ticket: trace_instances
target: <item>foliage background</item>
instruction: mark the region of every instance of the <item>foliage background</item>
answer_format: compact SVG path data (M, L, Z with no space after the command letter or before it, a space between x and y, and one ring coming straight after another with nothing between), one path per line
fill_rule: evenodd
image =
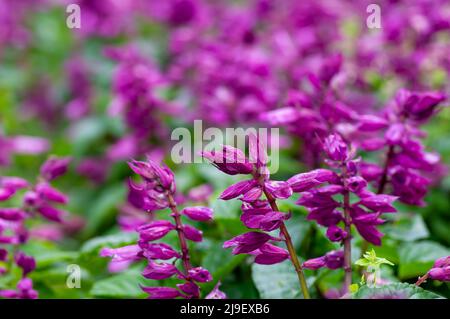
M125 132L120 120L107 116L106 109L111 100L110 86L114 64L102 56L101 49L106 45L126 44L130 40L120 36L110 39L92 37L85 42L82 51L92 71L95 96L92 114L74 125L62 117L51 130L34 117L27 117L23 108L24 93L30 84L40 80L45 75L54 87L55 98L63 105L67 99L67 89L64 79L64 63L74 48L76 40L72 31L66 27L63 7L49 10L38 10L27 16L26 22L32 33L32 43L26 50L6 47L1 58L0 71L0 128L5 135L33 135L45 137L52 142L51 154L73 156L75 163L85 156L101 153L105 148L111 136L119 136ZM30 241L23 250L36 257L38 269L31 275L41 298L145 298L138 284L157 285L154 281L144 280L140 275L143 264L136 264L123 273L111 274L107 271L107 259L99 257L100 247L117 247L135 242L137 235L119 230L116 221L118 209L126 197L126 179L131 175L126 163L115 163L104 183L97 186L77 174L73 169L56 183L59 188L69 193L71 199L68 210L85 218L86 226L77 234L60 242ZM175 171L178 188L183 191L207 181L217 190L210 203L215 213L214 222L206 227L201 225L205 234L205 242L192 247L195 261L211 271L215 281L222 280L222 289L231 298L299 298L299 291L290 264L284 263L272 266L252 265L246 256L232 256L230 252L221 248L223 242L245 230L239 219L239 203L218 201L214 199L227 186L236 180L205 164L173 165L167 157L166 163ZM383 268L383 277L394 282L413 282L430 268L436 258L450 254L450 177L447 176L440 184L434 187L426 198L427 206L419 209L397 204L400 213L391 217L392 221L381 228L385 235L382 247L375 247L376 254L393 262L395 267ZM294 198L281 202L280 207L292 211L293 217L287 224L302 260L318 256L336 247L325 238L323 230L305 219L306 212L294 206ZM450 109L446 108L425 129L430 133L426 140L427 145L441 154L444 163L450 163ZM159 26L148 21L141 21L134 42L164 62L165 33ZM0 167L1 175L13 175L32 179L47 155L37 156L24 156L16 155L8 168ZM308 283L322 292L339 286L342 275L341 271L321 270L316 273L307 271ZM294 157L295 147L281 152L281 168L274 178L285 179L305 169ZM67 289L66 284L68 264L78 264L82 269L82 285L80 289ZM374 91L383 100L390 95L390 80L374 78ZM448 285L431 281L423 287L448 298L450 294ZM175 118L165 118L166 124L173 129L180 124ZM358 243L354 242L354 258L358 255ZM214 282L206 284L207 291L214 286ZM0 287L5 279L0 276Z

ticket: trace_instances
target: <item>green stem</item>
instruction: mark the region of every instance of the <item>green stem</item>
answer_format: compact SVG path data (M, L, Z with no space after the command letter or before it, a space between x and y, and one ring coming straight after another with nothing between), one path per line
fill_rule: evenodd
M310 299L310 297L303 269L294 248L291 237L283 221L280 227L280 231L283 235L290 257L290 259L296 271L302 292L305 299ZM268 200L271 207L273 211L279 211L275 198L271 194L266 191L264 187L263 188L264 194Z

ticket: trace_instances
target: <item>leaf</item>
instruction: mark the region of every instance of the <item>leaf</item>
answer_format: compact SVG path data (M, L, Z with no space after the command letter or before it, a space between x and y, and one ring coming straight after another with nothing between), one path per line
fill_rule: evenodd
M421 288L411 284L405 283L395 283L373 288L369 287L365 285L359 288L359 290L351 295L351 299L441 299L444 298L432 292L427 291Z
M384 230L388 236L394 239L405 241L413 241L426 238L429 236L429 232L423 220L422 216L418 214L414 214L412 217L408 215L396 222L385 227Z
M262 299L296 299L303 298L301 293L300 286L297 275L293 266L289 259L281 263L273 265L264 265L252 264L252 277ZM316 279L314 277L308 276L308 287L310 283Z
M144 298L148 295L140 289L140 285L149 286L158 283L154 281L145 281L140 272L134 268L123 273L118 274L106 279L100 280L95 283L90 291L90 295L93 297L102 298Z
M83 245L80 250L81 254L85 255L88 254L93 254L98 255L101 248L105 247L109 247L114 248L123 246L133 244L137 242L137 234L134 232L122 232L120 233L97 237L87 241Z
M211 290L214 286L217 281L223 281L229 273L231 273L247 256L243 254L241 255L232 255L230 250L222 249L222 243L214 243L209 248L203 259L203 264L202 266L210 271L214 280L214 281L205 285L204 284L205 290Z
M45 268L53 264L68 261L66 262L71 262L77 259L79 254L78 252L60 250L59 248L51 243L44 242L38 241L34 241L28 243L21 248L27 254L34 257L36 261L37 269Z
M450 255L450 250L437 243L429 241L421 241L423 242L406 243L400 246L399 251L399 277L402 279L412 278L420 276L427 272L438 258Z
M217 199L212 203L211 207L213 210L214 214L214 218L215 220L220 219L239 219L240 213L241 202L237 200L231 200L227 201L219 199Z
M124 200L125 196L125 186L122 182L108 187L104 189L96 198L89 210L87 214L88 218L88 223L85 229L83 234L85 237L89 237L98 232L106 225L114 222L114 218L117 213L117 206Z

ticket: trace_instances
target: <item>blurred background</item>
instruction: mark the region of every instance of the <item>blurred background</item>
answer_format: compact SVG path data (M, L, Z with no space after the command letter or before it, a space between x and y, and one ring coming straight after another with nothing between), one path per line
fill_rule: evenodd
M444 0L378 1L381 11L381 29L368 29L366 22L370 1L302 1L251 0L247 1L157 0L0 0L0 176L18 176L34 181L41 165L50 154L73 158L68 173L56 181L57 187L69 195L70 222L55 225L39 219L29 221L33 239L23 249L37 259L37 270L31 274L41 298L145 298L138 284L152 284L140 276L141 265L135 265L119 273L108 272L108 260L97 255L102 247L116 247L136 242L132 226L151 218L127 204L127 181L131 173L125 161L147 155L166 162L175 172L181 202L208 202L215 211L214 223L199 226L204 232L205 241L193 248L195 261L211 271L215 281L206 285L211 289L217 280L222 281L222 289L232 298L295 298L299 296L287 264L265 267L254 265L243 255L235 256L221 248L223 242L245 231L239 219L239 202L221 202L216 199L223 189L239 179L220 173L208 164L174 165L170 158L172 129L179 127L191 128L195 119L202 119L205 127L268 127L263 114L289 104L290 91L312 92L314 75L328 79L332 99L361 114L379 112L400 88L449 92L450 58L450 3ZM443 165L426 199L425 208L398 204L399 213L384 228L383 246L376 248L377 254L392 261L396 265L383 270L386 280L413 282L430 268L436 258L450 253L450 181L446 169L450 156L450 109L444 109L424 127L427 148L440 154ZM283 209L293 211L293 217L288 224L300 255L304 258L317 257L336 247L325 238L323 230L305 219L306 212L294 205L294 199L281 202ZM300 138L281 125L283 135L279 169L274 178L280 180L317 166ZM316 297L332 297L342 278L341 271L322 270L310 275L310 284L317 288ZM80 289L66 289L66 267L70 264L81 265L82 285ZM69 29L67 7L71 3L79 4L81 11L81 28ZM424 286L450 298L448 285L429 282ZM0 277L0 287L8 285L11 278ZM380 160L376 155L366 154L375 161ZM336 129L345 131L345 124Z

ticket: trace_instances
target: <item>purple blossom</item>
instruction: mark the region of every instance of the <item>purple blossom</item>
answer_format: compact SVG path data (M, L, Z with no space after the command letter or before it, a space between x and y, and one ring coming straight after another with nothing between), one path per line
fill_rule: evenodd
M145 258L148 262L141 275L147 279L160 280L175 277L183 282L175 284L177 288L167 287L140 287L144 292L148 293L150 299L185 298L200 298L200 287L196 284L213 280L211 274L205 269L201 267L193 267L191 264L187 240L198 242L202 241L202 232L191 225L183 224L182 219L183 215L195 221L206 221L211 220L213 212L210 208L202 206L186 207L179 212L176 200L176 187L173 172L167 167L156 163L149 159L145 162L133 160L129 164L130 168L142 178L143 182L139 184L129 181L129 190L128 201L135 207L147 212L169 208L173 219L173 223L167 220L153 220L140 225L136 230L139 234L139 240L137 244L113 249L105 248L99 254L104 257L112 257L113 270L123 270L133 262ZM154 241L164 238L170 231L176 231L180 244L179 251L165 243L155 243Z

